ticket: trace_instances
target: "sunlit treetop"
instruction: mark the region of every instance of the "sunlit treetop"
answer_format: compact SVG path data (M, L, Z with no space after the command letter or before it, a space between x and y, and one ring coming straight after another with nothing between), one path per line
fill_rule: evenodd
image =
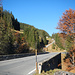
M75 32L75 10L70 9L68 10L67 10L63 13L62 18L61 17L58 23L57 29L58 29L63 33L67 34L68 35L73 35Z

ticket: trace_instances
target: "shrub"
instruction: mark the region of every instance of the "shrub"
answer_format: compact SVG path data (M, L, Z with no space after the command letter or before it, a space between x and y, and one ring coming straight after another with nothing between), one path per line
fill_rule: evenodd
M53 42L52 49L55 49L55 44Z

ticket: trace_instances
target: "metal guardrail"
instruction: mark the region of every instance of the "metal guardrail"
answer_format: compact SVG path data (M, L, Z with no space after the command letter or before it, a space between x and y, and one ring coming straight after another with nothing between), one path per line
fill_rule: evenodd
M35 53L26 53L22 54L17 54L5 55L0 55L0 61L12 59L24 57L31 56L35 55ZM40 52L42 53L37 53L38 55L43 54L47 54L49 52Z
M75 73L72 73L64 71L58 71L53 74L55 75L75 75Z

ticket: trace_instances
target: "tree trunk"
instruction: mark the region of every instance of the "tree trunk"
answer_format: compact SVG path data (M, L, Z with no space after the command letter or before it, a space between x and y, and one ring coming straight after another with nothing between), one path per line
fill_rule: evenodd
M73 64L73 68L74 66L74 51L73 53L73 57L72 55L73 63L72 61Z

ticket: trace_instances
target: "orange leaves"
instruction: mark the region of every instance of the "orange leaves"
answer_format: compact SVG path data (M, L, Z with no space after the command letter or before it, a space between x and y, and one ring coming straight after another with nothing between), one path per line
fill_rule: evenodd
M63 31L61 32L69 35L70 35L74 32L73 31L75 23L75 10L70 9L68 10L67 10L64 12L62 17L59 21L58 25L56 29L60 29L58 30Z
M24 37L22 37L22 42L24 39Z
M58 64L58 67L62 66L60 65L62 64Z
M70 62L70 60L68 59L66 59L66 63Z
M16 36L20 33L16 32L15 35Z

